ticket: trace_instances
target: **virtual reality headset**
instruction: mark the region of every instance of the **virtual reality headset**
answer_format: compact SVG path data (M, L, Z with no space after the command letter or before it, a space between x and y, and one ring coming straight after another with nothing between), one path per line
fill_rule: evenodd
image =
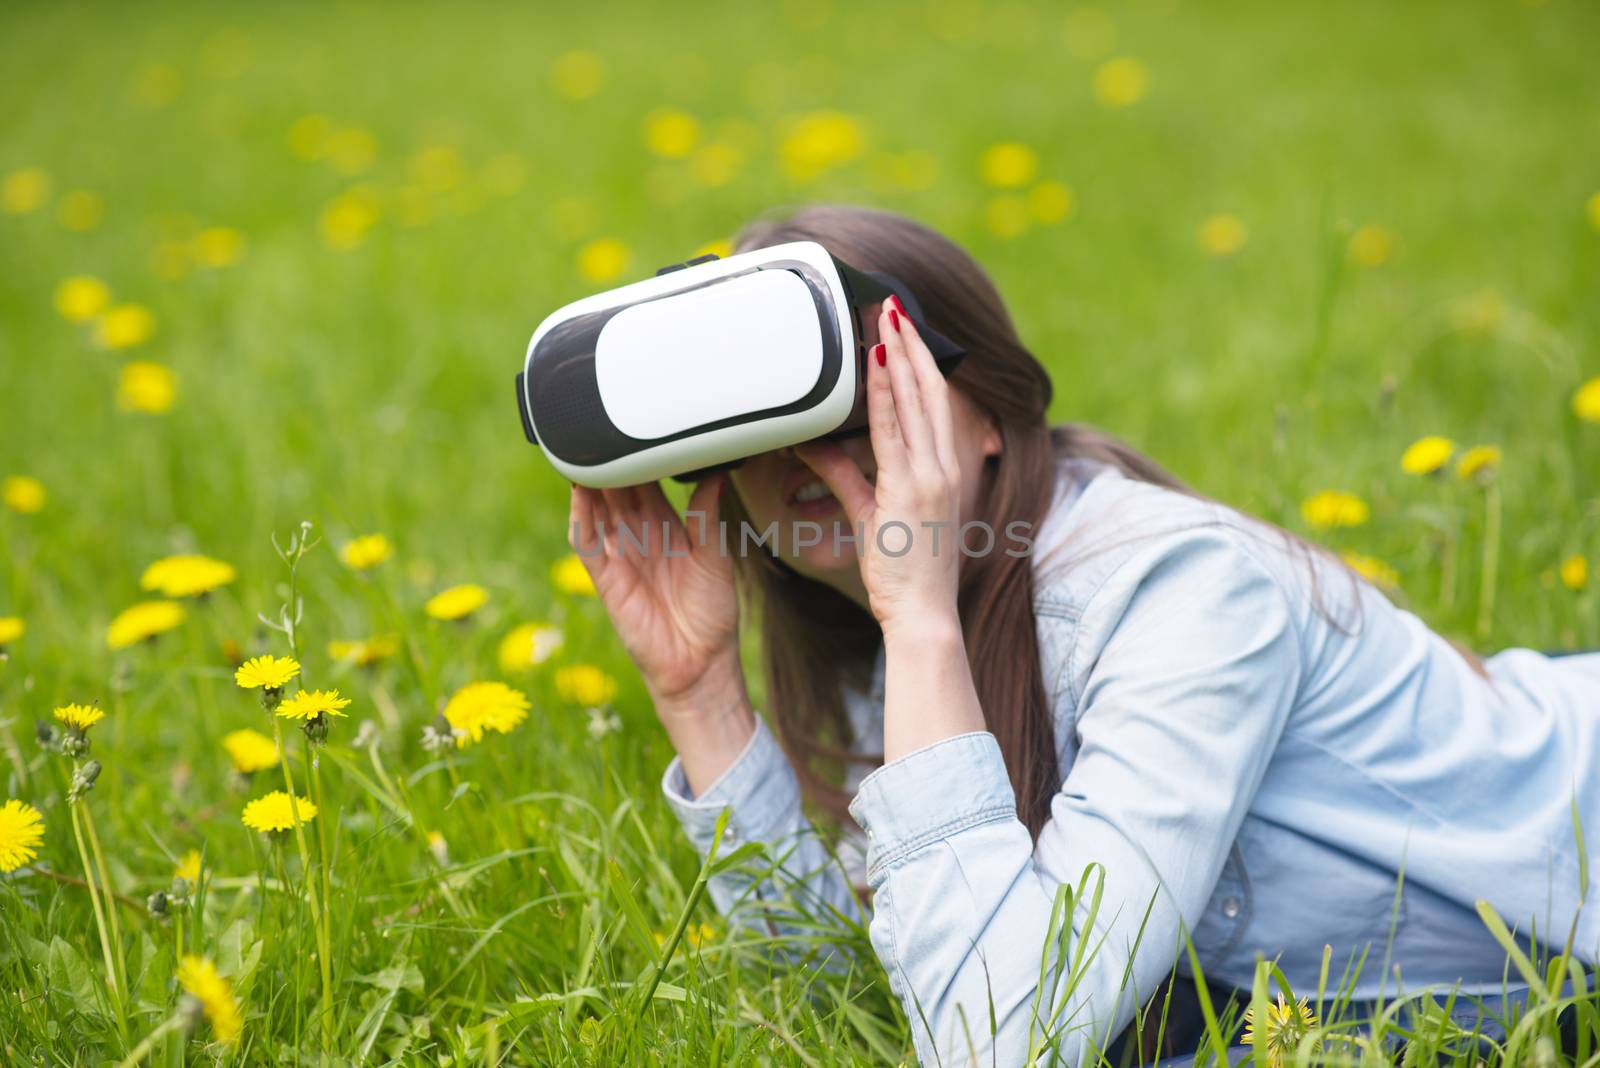
M619 487L671 477L690 482L763 451L866 430L865 377L869 340L863 332L863 310L896 295L940 368L947 375L966 352L928 326L913 293L891 274L853 269L814 241L797 241L720 258L710 254L659 269L653 277L580 299L546 316L532 335L515 387L524 433L570 481L590 487Z

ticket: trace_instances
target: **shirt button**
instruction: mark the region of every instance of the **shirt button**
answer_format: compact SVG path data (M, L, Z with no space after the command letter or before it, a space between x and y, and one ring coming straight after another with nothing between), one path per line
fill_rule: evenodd
M1236 896L1229 896L1221 903L1221 911L1226 918L1232 919L1237 917L1241 909L1241 902Z

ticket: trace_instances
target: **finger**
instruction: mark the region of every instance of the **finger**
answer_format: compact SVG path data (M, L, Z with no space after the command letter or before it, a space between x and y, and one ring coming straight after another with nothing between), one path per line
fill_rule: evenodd
M878 470L894 473L902 472L907 465L906 448L896 413L890 378L886 367L879 363L879 356L887 358L886 346L880 341L868 355L868 370L866 383L869 431Z
M602 488L601 493L609 521L606 525L605 540L607 555L613 557L622 557L625 549L637 541L624 542L622 535L624 527L629 528L636 539L638 531L630 526L635 520L634 487Z
M915 325L907 315L897 296L892 296L889 303L896 313L891 330L897 327L911 365L915 371L922 395L924 411L928 418L937 450L943 463L953 464L955 455L953 418L948 383Z
M597 491L573 484L569 517L569 545L578 555L592 579L597 579L605 563L602 538L597 528L597 504L601 499Z
M688 525L690 537L698 548L703 549L715 542L713 532L719 519L719 506L730 479L726 470L712 474L697 484L690 496L687 510L700 516L698 520Z
M836 444L829 442L815 442L795 446L795 454L820 477L841 505L852 524L863 522L870 514L875 502L875 490L855 461Z
M924 403L915 372L911 365L903 336L889 323L890 309L886 307L880 329L884 333L887 353L886 364L895 403L895 409L910 460L914 464L920 460L937 460L931 427L923 407Z

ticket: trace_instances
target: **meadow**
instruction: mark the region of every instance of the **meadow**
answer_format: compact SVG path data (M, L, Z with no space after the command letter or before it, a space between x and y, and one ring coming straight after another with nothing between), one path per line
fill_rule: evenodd
M567 485L521 435L510 387L529 333L551 309L726 243L746 220L779 205L835 199L901 211L952 235L988 268L1055 383L1054 418L1092 422L1134 443L1201 491L1326 542L1440 631L1476 649L1600 647L1600 206L1600 7L1577 0L1318 4L825 3L765 5L8 4L0 14L0 1026L3 1064L841 1065L910 1063L909 1029L860 931L819 916L816 940L853 947L857 966L825 972L719 919L658 785L671 748L565 541ZM1600 977L1565 958L1527 960L1509 932L1507 973L1536 987L1533 1005L1487 1053L1436 1015L1417 1025L1397 1002L1368 1041L1339 1012L1335 963L1300 1054L1343 1063L1453 1063L1594 1065L1600 1043ZM1237 1058L1238 1016L1223 1014L1205 1056ZM1554 1020L1572 1005L1580 1048L1559 1048ZM1258 1065L1294 1059L1256 1044ZM1254 1009L1274 985L1264 965Z

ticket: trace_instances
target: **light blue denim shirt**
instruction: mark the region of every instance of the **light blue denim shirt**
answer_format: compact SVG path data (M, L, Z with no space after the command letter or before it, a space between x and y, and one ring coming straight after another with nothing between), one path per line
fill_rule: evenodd
M1353 996L1363 999L1436 984L1483 995L1503 990L1506 958L1474 910L1485 898L1513 929L1563 944L1575 921L1579 959L1600 959L1600 889L1591 873L1588 911L1579 913L1580 874L1571 814L1575 802L1592 843L1600 833L1600 654L1558 658L1515 647L1487 658L1488 680L1421 620L1322 555L1290 550L1278 533L1233 510L1126 477L1098 461L1066 460L1034 547L1038 642L1064 779L1037 843L1017 818L1013 791L994 735L979 731L948 738L851 780L851 814L865 833L871 941L906 1012L923 1062L1021 1064L1035 1035L1041 956L1056 888L1099 863L1106 879L1093 931L1079 908L1073 937L1099 946L1059 1019L1072 1019L1065 1063L1080 1063L1085 1042L1109 1043L1170 970L1187 929L1208 979L1249 988L1257 956L1276 958L1295 990L1315 991L1324 943L1334 947L1333 983L1348 962L1368 950ZM766 874L730 872L712 881L712 900L726 913L783 930L783 918L750 907L798 894L816 907L860 915L848 872L833 862L802 814L797 778L770 730L761 723L742 755L697 799L674 760L662 785L693 843L704 853L719 813L731 805L729 845L766 841L782 866ZM861 752L881 749L882 654L873 693L846 695Z

